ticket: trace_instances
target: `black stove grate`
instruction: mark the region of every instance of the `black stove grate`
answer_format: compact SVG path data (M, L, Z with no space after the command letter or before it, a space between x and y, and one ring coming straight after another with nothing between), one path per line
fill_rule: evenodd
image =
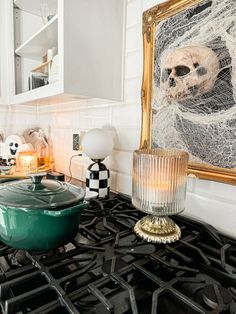
M164 245L155 245L139 239L133 232L133 227L136 221L143 215L133 207L128 198L117 195L109 199L91 201L89 207L82 213L78 233L74 241L63 248L48 252L26 252L7 247L0 243L0 314L48 313L52 314L71 313L103 314L110 313L129 314L162 313L188 314L203 313L236 313L236 241L220 235L211 227L179 216L173 217L182 230L182 239L174 244Z

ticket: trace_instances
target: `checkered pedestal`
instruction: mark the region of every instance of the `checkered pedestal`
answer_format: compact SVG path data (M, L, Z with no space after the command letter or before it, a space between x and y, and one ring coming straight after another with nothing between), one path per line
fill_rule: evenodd
M110 188L109 183L110 173L109 171L103 163L99 162L95 162L88 167L86 174L86 191L94 191L98 193L99 197L103 198L109 195Z

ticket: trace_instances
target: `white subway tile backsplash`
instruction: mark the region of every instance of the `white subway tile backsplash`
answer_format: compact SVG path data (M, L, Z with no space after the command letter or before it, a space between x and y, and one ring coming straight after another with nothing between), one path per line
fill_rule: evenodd
M35 114L23 112L16 112L12 111L8 113L8 123L18 125L31 124L35 124L37 120Z
M36 117L35 113L37 112L37 106L33 106L25 105L24 104L18 105L13 104L11 105L0 105L1 110L5 111L3 112L20 113L31 114L31 113L35 115Z
M76 124L76 125L79 130L83 130L86 131L92 128L92 121L88 115L83 111L78 114L78 120Z
M105 162L109 169L123 174L130 175L132 172L132 153L119 151L114 150L111 156L108 157Z
M63 173L67 174L66 173L64 163L63 158L58 156L59 157L55 158L54 162L54 166L57 171Z
M119 172L110 171L110 183L111 191L119 191L119 192L127 195L131 195L132 189L132 180L131 176L119 173Z
M201 180L190 178L191 182L189 185L191 184L191 188L188 190L192 193L204 196L210 198L214 198L217 200L222 202L226 200L229 201L235 202L236 205L236 187L232 185L227 185L222 183L205 180ZM223 193L221 192L224 191Z
M123 194L130 195L132 194L132 177L130 175L126 175L121 173L117 173L116 188L116 190Z
M127 151L132 152L136 149L138 149L140 140L140 130L139 130L136 128L129 128L126 127L122 128L116 128L116 133L117 135L114 141L114 149L122 151Z
M62 131L64 131L64 152L65 158L69 158L76 153L73 149L73 133L77 133L78 131L74 129L67 129Z
M117 174L116 172L110 171L110 187L112 191L117 191Z
M82 181L85 181L86 175L86 169L85 165L84 165L82 160L80 160L84 157L76 157L72 160L71 165L71 171L72 177ZM66 174L67 173L69 177L70 175L69 168L69 164L66 164L65 166L66 170Z
M21 107L1 106L0 111L0 132L4 134L4 138L10 134L19 134L21 135L26 128L34 127L37 126L37 117L35 109L37 108L33 107L33 110L27 106L22 106L22 110L21 111Z
M138 103L130 104L121 104L120 106L116 106L112 108L112 125L116 128L135 128L135 126L138 130L140 128L141 116L141 107L140 102L136 102Z
M57 127L70 128L74 127L76 126L78 122L78 118L79 114L76 110L75 112L58 112L52 113L51 126Z
M90 108L88 111L88 118L90 119L91 127L92 128L100 128L106 125L111 125L112 112L112 108L110 107L97 107L95 108Z
M216 228L221 232L233 237L236 237L236 231L235 227L236 219L236 207L235 202L231 202L226 199L221 201L218 200L214 197L210 198L195 194L189 193L187 195L186 209L183 213L183 215L195 218L203 221L209 224L214 226ZM227 190L226 185L224 191Z
M37 123L41 125L41 127L46 128L47 128L47 127L52 125L52 115L48 113L40 113L38 116L38 118Z
M50 134L50 139L53 145L53 151L54 159L61 158L63 158L65 155L65 135L64 137L65 130L58 129L54 129Z

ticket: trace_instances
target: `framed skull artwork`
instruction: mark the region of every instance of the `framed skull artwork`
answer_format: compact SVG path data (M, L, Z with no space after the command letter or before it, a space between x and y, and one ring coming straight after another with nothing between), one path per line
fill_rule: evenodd
M144 68L142 90L142 119L141 148L153 147L176 148L188 151L190 157L189 174L200 178L213 180L227 183L236 184L236 9L235 0L170 0L154 7L143 13L144 63Z

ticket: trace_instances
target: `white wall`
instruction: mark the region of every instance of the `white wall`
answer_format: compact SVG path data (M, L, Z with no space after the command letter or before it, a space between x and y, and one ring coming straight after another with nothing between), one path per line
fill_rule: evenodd
M59 105L42 106L37 108L37 115L28 112L12 113L10 116L11 129L15 129L15 122L20 130L26 122L27 125L36 123L48 131L53 143L55 161L56 169L68 174L69 158L76 153L72 149L72 134L98 127L108 126L114 128L117 134L114 152L106 161L111 171L111 185L112 189L127 194L131 194L131 185L132 151L139 147L141 112L140 94L142 74L142 12L161 1L153 0L129 0L127 14L126 53L125 98L124 102L118 103L95 99L87 100ZM187 206L185 214L199 218L213 225L221 231L236 237L236 187L228 185L205 181L190 179L188 187ZM74 177L84 180L85 176L85 169L90 162L87 158L75 157L72 163L72 172Z

